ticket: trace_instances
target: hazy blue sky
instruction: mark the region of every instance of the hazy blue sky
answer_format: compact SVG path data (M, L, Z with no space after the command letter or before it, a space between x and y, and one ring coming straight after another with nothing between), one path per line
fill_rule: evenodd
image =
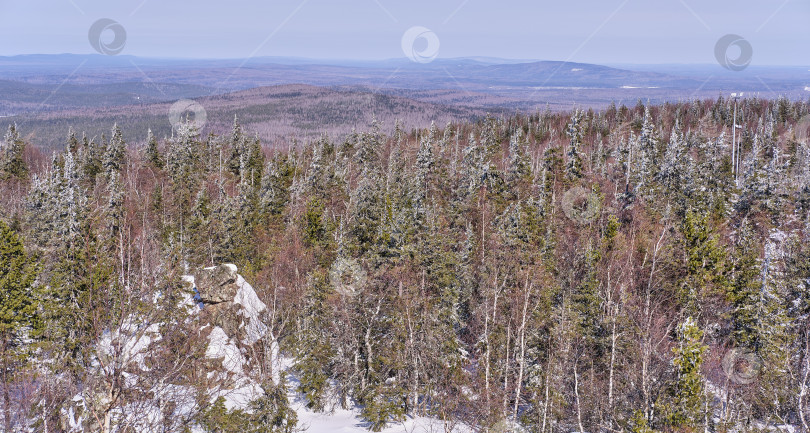
M167 57L202 57L295 56L316 58L371 59L402 57L401 36L412 26L423 26L435 32L440 42L439 57L482 56L534 59L565 60L600 63L714 63L714 42L727 33L739 34L751 43L754 53L751 65L810 65L810 0L622 0L552 1L538 0L489 2L482 0L202 0L190 1L168 0L0 0L0 55L35 53L94 53L88 41L88 29L99 17L116 20L127 30L127 42L122 54Z

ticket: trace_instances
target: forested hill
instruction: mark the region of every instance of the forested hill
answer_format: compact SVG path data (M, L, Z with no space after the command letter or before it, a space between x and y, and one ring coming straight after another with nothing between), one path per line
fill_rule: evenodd
M431 91L432 99L423 94L419 98L431 101L414 100L406 91L403 95L391 95L369 89L328 88L297 84L290 84L257 88L187 100L167 102L144 99L144 103L70 108L39 113L21 114L1 120L23 126L22 134L33 143L45 148L62 149L69 129L83 132L100 140L103 133L109 135L110 126L118 122L129 143L145 143L150 129L158 138L174 136L174 126L170 121L171 116L182 117L177 107L192 106L198 109L185 114L203 116L201 135L212 133L227 135L236 115L250 136L258 136L266 147L278 146L286 147L293 141L317 139L322 133L341 140L354 129L365 127L375 119L383 123L386 132L393 132L394 121L399 120L407 130L429 124L433 119L442 124L448 122L466 122L485 117L489 113L514 112L501 106L482 108L484 101L503 101L497 97L459 92Z
M8 127L0 163L0 325L4 427L6 431L126 431L149 420L177 421L190 431L243 432L291 431L296 422L285 389L297 391L310 412L356 406L367 428L377 431L411 416L427 416L489 431L582 432L720 432L808 428L810 368L810 104L756 99L725 100L720 99L661 105L487 118L475 123L453 122L415 131L374 124L339 141L326 137L283 151L268 149L236 121L228 135L200 135L191 122L182 125L171 140L149 137L145 146L129 146L120 128L95 139L65 130L65 148L52 156L21 139L27 131ZM223 329L186 314L190 277L224 262L238 266L214 268L227 275L221 287L236 285L234 298L198 297L201 313ZM257 399L230 406L210 391L227 379L252 384ZM229 322L261 328L264 338L230 339ZM134 349L118 338L126 333L152 336L135 340L149 357L129 357ZM272 367L278 350L290 363L288 380ZM221 335L223 356L198 342ZM192 390L184 403L172 403L180 390ZM143 375L167 394L143 387ZM148 412L135 404L146 399L156 401Z

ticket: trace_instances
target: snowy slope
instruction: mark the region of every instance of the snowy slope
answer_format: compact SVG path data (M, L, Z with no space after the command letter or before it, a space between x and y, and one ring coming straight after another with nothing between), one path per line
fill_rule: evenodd
M211 361L209 369L202 371L210 383L207 396L211 402L223 396L226 410L250 410L251 402L263 396L264 391L253 374L255 366L250 358L249 348L261 340L269 343L274 383L279 383L282 374L286 378L288 399L298 418L298 430L315 433L368 432L369 424L360 417L360 408L343 409L336 407L330 412L316 413L306 407L306 399L297 391L299 383L293 368L296 359L282 356L275 337L263 319L268 308L260 299L253 288L237 271L234 265L222 265L220 274L230 279L229 301L221 302L227 308L211 311L226 314L233 311L226 324L204 321L199 330L204 337L201 341L205 346L204 357ZM105 333L98 343L94 367L101 381L111 380L105 366L116 364L122 366L125 389L149 397L139 401L130 401L123 405L115 405L109 396L101 392L107 388L86 389L75 396L71 405L63 410L63 418L69 431L77 433L99 427L88 411L92 407L97 407L96 413L105 407L109 407L109 421L112 426L130 425L140 432L162 432L167 424L183 425L181 418L191 422L187 426L193 432L202 432L193 422L197 409L197 394L194 387L151 380L151 368L147 361L151 344L162 341L161 323L144 323L137 315L132 315L118 328ZM392 423L382 431L387 433L472 432L469 428L427 417L408 417L402 422ZM209 307L200 302L199 279L189 275L182 278L188 288L187 295L177 303L177 308L185 314L187 324L202 316ZM162 408L168 401L175 405L170 415L164 414Z
M367 426L359 416L359 411L336 409L332 414L315 413L303 408L303 402L300 407L296 407L299 420L298 427L309 433L369 433ZM403 423L391 424L381 432L388 433L433 433L453 431L454 432L471 432L471 429L446 424L439 420L431 418L420 417L416 418L408 418Z
M360 410L356 407L348 410L337 407L330 413L322 413L314 412L307 408L305 400L301 394L296 392L297 382L294 376L290 374L288 382L290 386L289 399L298 416L298 427L309 433L369 433L368 424L360 416ZM430 433L447 432L464 433L470 432L474 430L460 424L450 422L446 423L438 419L427 417L407 417L404 422L392 423L382 430L383 433Z
M293 358L280 356L277 344L271 334L274 380L278 380L278 374L283 372L287 379L289 400L298 417L298 428L309 433L368 433L368 424L360 417L360 409L356 407L348 410L337 407L329 413L314 412L307 408L304 396L297 392L298 381L292 366L296 363ZM253 344L268 333L268 328L260 319L260 313L266 309L266 305L259 299L251 285L239 274L236 283L239 288L233 303L241 305L240 314L244 320L241 327L245 332L244 344ZM209 336L209 345L205 355L210 358L222 358L224 370L237 375L243 375L242 366L245 362L236 344L218 327L214 327ZM427 417L408 417L405 421L391 424L381 432L394 433L472 432L471 429ZM243 383L237 383L235 387L227 392L217 393L225 397L225 406L229 409L248 407L250 401L262 395L262 390L257 384L245 377Z

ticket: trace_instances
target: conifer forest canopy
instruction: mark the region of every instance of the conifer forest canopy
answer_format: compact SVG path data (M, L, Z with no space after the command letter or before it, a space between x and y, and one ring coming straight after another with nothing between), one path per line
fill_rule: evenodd
M68 130L61 150L51 153L26 140L24 126L9 125L2 147L0 194L0 325L4 427L6 431L296 431L307 414L353 409L365 428L378 432L408 420L431 419L457 431L796 431L807 428L810 357L810 107L806 101L722 98L678 103L622 105L596 110L492 116L408 130L395 123L389 135L375 122L338 140L327 136L285 149L268 149L235 119L230 133L202 135L193 120L182 120L175 136L130 144L117 125L99 138Z

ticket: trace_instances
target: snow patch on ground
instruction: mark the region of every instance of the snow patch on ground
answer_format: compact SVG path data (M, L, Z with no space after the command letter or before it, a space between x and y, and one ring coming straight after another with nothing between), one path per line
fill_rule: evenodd
M233 385L232 389L224 389L217 392L212 396L212 402L221 396L225 399L224 404L227 410L240 409L250 412L249 407L251 402L263 396L264 392L260 385L246 377L238 379Z
M296 411L298 418L298 428L308 433L369 433L369 424L360 416L360 408L355 406L349 409L342 409L337 403L331 412L315 412L307 408L305 396L297 391L300 382L292 369L296 359L281 355L274 366L274 371L283 371L287 374L288 398L291 408ZM435 418L407 416L404 421L389 423L382 433L474 433L473 428L457 422L445 422Z
M298 427L309 433L369 433L368 424L360 418L359 409L355 408L349 410L337 408L331 413L317 413L306 408L303 401L294 401L291 406L296 410L298 418ZM437 419L426 417L408 417L403 421L390 424L380 432L387 433L437 433L441 432L472 433L473 430L458 423L446 422Z

